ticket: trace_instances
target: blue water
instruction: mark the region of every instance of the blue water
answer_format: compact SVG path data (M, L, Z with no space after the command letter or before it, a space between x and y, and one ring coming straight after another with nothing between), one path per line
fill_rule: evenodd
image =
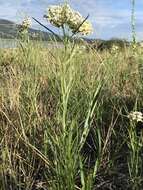
M0 39L0 48L5 48L3 49L12 48L16 48L18 46L19 42L17 40L13 39ZM56 47L60 48L64 46L60 43L53 43L45 41L42 42L38 41L39 42L34 41L34 44L37 43L42 47L47 48L55 48L53 47L57 48Z
M0 48L13 48L17 47L18 43L16 40L10 39L0 39Z

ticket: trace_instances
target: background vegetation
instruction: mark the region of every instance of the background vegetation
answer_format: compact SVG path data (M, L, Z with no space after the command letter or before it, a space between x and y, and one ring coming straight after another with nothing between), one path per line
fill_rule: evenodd
M68 44L68 50L65 55L64 49L54 48L44 49L40 46L29 43L24 45L24 49L20 47L12 50L0 50L0 126L1 124L0 137L1 154L0 159L0 184L1 190L28 190L40 189L65 190L80 189L84 190L97 189L141 189L142 185L142 123L131 123L127 117L129 112L135 110L142 111L142 86L142 66L143 62L142 57L143 48L137 47L136 52L130 47L113 50L105 50L101 52L91 49L86 50L79 46L75 47L72 57L70 55L72 45Z
M43 48L40 42L34 43L30 41L26 33L24 33L25 40L21 40L18 46L14 49L0 49L0 143L0 190L99 190L141 190L143 185L143 163L142 159L143 151L143 133L142 129L143 116L142 112L143 96L143 60L142 56L143 50L136 42L135 34L134 15L134 11L135 1L132 1L132 28L133 42L132 44L118 40L106 41L98 41L92 45L82 40L82 44L78 43L73 43L70 39L67 43L67 36L64 34L64 46L59 47L58 42L54 41L50 48Z

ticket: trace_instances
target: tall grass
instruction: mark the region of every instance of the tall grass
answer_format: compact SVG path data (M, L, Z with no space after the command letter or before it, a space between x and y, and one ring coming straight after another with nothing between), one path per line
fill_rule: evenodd
M133 49L129 47L113 52L108 50L101 52L88 48L88 52L76 45L73 52L70 42L66 49L53 47L45 50L40 44L29 43L24 46L11 50L0 50L0 122L1 126L0 135L0 186L1 190L33 190L37 189L50 190L78 190L105 189L110 186L113 189L140 189L142 182L142 163L141 156L142 154L141 139L136 130L141 130L141 123L136 126L132 126L127 116L129 112L133 110L136 103L136 110L141 110L142 106L142 81L141 77L142 53L141 47L133 55Z

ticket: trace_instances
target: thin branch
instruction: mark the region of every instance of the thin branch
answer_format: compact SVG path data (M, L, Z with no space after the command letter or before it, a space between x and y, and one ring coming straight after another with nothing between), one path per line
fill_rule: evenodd
M58 35L50 29L44 25L39 21L33 17L32 17L36 22L47 30L51 33L57 38L61 41L63 40L58 36L60 35Z

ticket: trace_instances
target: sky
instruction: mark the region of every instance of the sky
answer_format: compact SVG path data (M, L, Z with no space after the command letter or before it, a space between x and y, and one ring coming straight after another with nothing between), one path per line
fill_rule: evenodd
M131 39L131 0L69 0L70 5L76 10L79 11L85 18L89 13L89 19L93 25L94 31L92 35L88 38L98 38L107 39L114 38ZM26 16L34 17L38 19L52 29L56 31L52 26L43 19L43 16L46 12L47 6L57 4L64 2L61 0L0 0L0 18L7 19L14 21L18 23ZM136 28L136 35L138 40L143 40L143 0L136 0L135 12ZM33 21L32 27L34 28L43 29Z

